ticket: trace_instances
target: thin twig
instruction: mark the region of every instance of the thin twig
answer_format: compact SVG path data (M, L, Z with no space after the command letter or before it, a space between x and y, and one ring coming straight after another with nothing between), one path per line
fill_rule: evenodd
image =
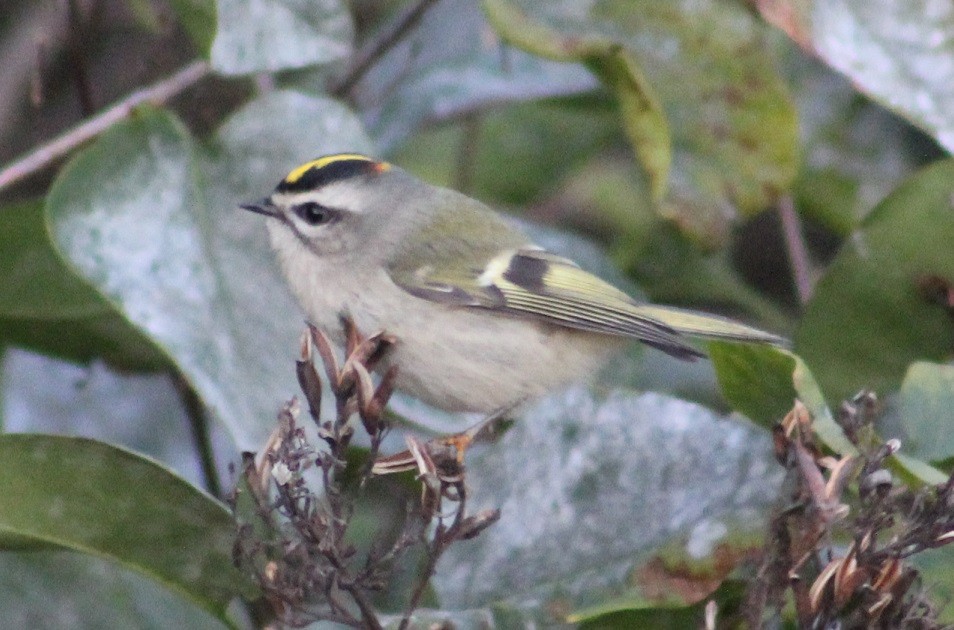
M449 546L457 540L466 509L466 494L461 487L458 504L455 508L454 519L451 525L446 528L440 520L436 527L430 547L426 549L428 558L425 566L421 573L420 578L410 598L399 626L399 630L407 630L414 612L418 607L426 588L434 574L438 561Z
M391 28L387 29L376 38L370 42L356 55L356 60L349 69L348 73L334 84L330 90L331 94L341 97L349 93L354 86L360 81L373 64L377 60L407 34L420 20L426 12L438 0L419 0L415 5L409 8L399 17Z
M360 586L356 585L352 585L348 587L345 587L352 599L358 607L361 613L363 626L371 630L382 630L383 627L379 621L371 603L362 591Z
M801 223L790 195L785 195L779 200L778 209L782 225L782 230L794 282L800 304L806 304L810 298L813 290L813 284L811 276L811 265L808 254Z
M221 485L215 463L209 431L209 418L204 405L196 392L180 372L175 371L170 375L182 402L188 417L193 445L199 457L205 488L214 496L219 498L223 496Z
M170 99L205 77L210 71L209 65L204 61L195 61L171 76L143 89L134 92L115 105L46 143L25 156L0 170L0 191L16 182L51 165L55 161L64 157L76 148L100 134L117 122L129 116L135 108L147 103L158 105Z

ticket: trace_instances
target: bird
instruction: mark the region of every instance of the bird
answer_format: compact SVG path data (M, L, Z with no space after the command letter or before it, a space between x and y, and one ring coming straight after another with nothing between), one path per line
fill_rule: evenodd
M343 342L342 317L350 318L360 331L384 331L397 340L378 369L397 365L395 388L432 406L450 412L497 413L592 375L631 338L684 361L706 356L687 342L686 336L775 344L784 343L781 337L720 316L640 302L566 258L544 250L494 209L461 193L427 183L395 165L358 153L338 153L307 161L290 171L267 197L239 207L265 217L268 235L287 283L309 320L339 343Z

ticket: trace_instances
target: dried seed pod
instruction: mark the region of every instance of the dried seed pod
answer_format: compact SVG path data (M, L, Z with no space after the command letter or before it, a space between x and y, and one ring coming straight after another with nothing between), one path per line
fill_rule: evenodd
M871 587L877 594L889 594L901 576L902 572L902 564L900 560L896 558L889 558L883 564L879 573L872 583Z
M385 374L366 408L362 410L363 415L362 418L367 423L379 429L386 405L394 391L396 378L398 373L398 368L396 365L390 367Z
M310 416L318 423L321 406L322 394L322 386L320 378L313 362L313 345L311 339L311 335L306 333L302 337L302 350L300 358L296 362L296 372L298 381L309 407Z
M338 383L340 371L339 364L331 343L326 334L313 325L309 323L308 326L309 333L314 347L318 352L325 370L326 376L331 387L335 390Z
M809 602L813 615L821 611L825 603L826 596L829 592L829 586L844 558L838 558L829 562L823 570L821 571L809 590Z
M863 585L868 579L867 571L858 564L856 549L853 545L847 555L839 565L836 570L833 581L833 592L835 608L841 610L853 597L857 589Z

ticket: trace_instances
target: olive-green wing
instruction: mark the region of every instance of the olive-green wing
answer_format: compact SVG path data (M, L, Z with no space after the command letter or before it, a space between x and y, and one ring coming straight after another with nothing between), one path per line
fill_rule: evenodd
M456 261L446 260L392 275L395 282L413 295L438 302L468 307L489 309L577 329L635 338L677 357L689 359L703 355L680 339L680 333L716 338L778 343L780 338L724 318L673 308L637 304L629 296L568 260L531 247L502 252L481 265L457 265Z

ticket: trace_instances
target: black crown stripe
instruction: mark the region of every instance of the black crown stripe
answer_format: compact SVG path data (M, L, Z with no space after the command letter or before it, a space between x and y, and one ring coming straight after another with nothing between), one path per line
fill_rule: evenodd
M372 174L380 171L380 163L365 159L343 159L334 161L322 166L315 166L308 169L293 179L287 178L277 185L277 192L299 192L318 189L331 183L362 175Z

